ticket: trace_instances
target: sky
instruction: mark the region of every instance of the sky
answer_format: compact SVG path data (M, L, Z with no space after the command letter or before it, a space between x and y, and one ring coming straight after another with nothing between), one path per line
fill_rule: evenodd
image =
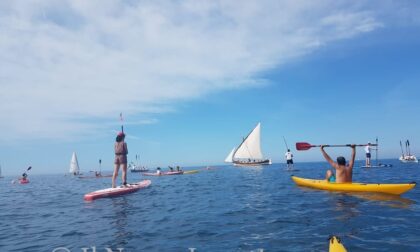
M68 171L72 152L77 152L81 171L97 169L100 158L104 170L112 170L114 137L123 123L131 162L138 154L140 163L151 167L172 165L191 166L221 164L232 148L238 145L257 123L261 121L262 153L275 162L284 162L285 138L295 157L295 162L322 161L322 156L316 148L301 152L295 151L294 144L301 141L317 144L373 143L378 136L380 146L378 155L382 158L398 158L401 153L399 141L410 140L412 153L420 155L419 109L420 73L420 4L414 1L240 1L140 1L134 0L120 1L100 0L94 1L17 0L0 2L0 162L4 175L19 174L31 164L33 173L64 173ZM329 149L332 155L351 155L347 148ZM357 159L363 159L363 149L357 149Z

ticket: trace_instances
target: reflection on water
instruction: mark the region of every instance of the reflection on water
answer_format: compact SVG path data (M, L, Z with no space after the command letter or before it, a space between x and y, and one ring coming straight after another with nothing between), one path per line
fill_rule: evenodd
M377 193L353 193L350 195L364 200L373 201L379 202L380 205L395 208L399 208L403 209L408 208L413 204L417 202L414 201L406 198L404 198L398 195L394 195Z
M335 210L341 214L336 217L337 220L344 222L346 222L353 218L358 216L360 213L359 209L358 211L358 206L359 202L350 197L348 197L345 195L340 195L341 197L335 199Z
M116 198L112 198L111 205L113 215L110 220L110 229L114 231L113 235L114 239L111 243L113 247L118 247L125 248L131 236L131 232L127 231L127 228L129 224L128 219L128 214L130 207L129 200L125 197L120 197Z

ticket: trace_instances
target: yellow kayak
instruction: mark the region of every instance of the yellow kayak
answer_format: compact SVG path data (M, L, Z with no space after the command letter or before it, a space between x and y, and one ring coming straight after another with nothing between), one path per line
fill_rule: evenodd
M294 176L292 176L293 181L298 185L301 186L309 187L317 189L333 191L358 192L366 192L385 193L390 194L399 195L408 191L414 188L416 184L415 182L403 184L383 184L375 183L377 184L355 183L331 183L324 180L307 179Z
M344 246L341 242L340 238L335 236L332 236L329 241L329 252L347 252L346 248Z
M198 170L192 170L188 171L184 171L183 175L184 174L192 174L197 173L200 171Z

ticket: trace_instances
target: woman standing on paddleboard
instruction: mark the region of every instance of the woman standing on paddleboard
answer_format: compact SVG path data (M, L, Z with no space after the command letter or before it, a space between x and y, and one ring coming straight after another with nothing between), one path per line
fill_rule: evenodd
M122 166L122 179L123 185L126 185L127 169L127 158L128 150L127 145L124 140L125 139L125 135L123 132L119 132L116 138L116 141L114 145L115 154L114 169L112 180L112 187L115 188L115 181L119 171L120 166Z

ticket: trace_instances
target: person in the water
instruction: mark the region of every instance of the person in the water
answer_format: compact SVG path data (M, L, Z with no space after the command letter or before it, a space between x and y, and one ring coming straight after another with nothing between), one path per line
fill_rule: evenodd
M346 183L351 183L352 181L352 174L354 163L356 152L355 147L357 147L353 144L349 146L352 148L352 152L350 161L348 165L346 165L346 161L345 158L341 156L337 157L337 162L334 162L330 157L325 151L324 149L325 145L321 145L321 153L322 153L324 157L329 163L336 171L336 175L334 175L333 171L329 170L328 170L326 174L326 178L329 182Z

